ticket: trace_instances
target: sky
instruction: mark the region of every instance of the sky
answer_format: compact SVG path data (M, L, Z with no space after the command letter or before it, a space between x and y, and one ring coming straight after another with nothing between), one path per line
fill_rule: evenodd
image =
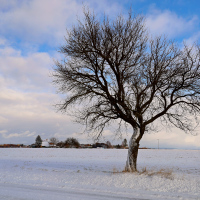
M59 59L60 55L57 50L64 42L64 37L68 29L77 23L77 19L83 19L83 4L93 11L98 17L103 16L105 12L112 20L119 14L127 15L131 7L135 14L143 14L146 19L146 27L153 36L163 34L176 41L181 45L185 42L188 44L192 44L200 39L200 15L199 13L200 1L196 0L156 0L116 0L100 0L38 0L0 0L0 144L10 143L15 144L31 144L35 142L35 139L39 134L43 140L55 137L62 141L69 137L74 137L78 139L80 143L93 143L92 139L86 134L80 134L84 127L78 124L74 123L72 118L66 114L62 114L56 110L54 105L61 100L61 95L58 94L55 87L52 83L52 70L54 66L54 60ZM159 143L159 148L200 149L200 134L193 136L176 129L167 130L162 129L155 133L145 134L141 141L140 146L153 148L157 148ZM121 144L123 138L129 140L132 131L125 132L121 138L116 137L112 128L106 128L103 135L102 142L110 140L112 144Z

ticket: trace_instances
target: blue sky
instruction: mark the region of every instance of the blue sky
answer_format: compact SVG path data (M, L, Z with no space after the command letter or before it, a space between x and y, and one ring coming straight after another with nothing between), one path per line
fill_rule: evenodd
M82 11L83 4L87 6L92 10L100 17L105 13L113 19L119 14L126 15L131 6L136 15L142 13L146 19L146 25L152 35L157 35L164 34L170 39L176 40L181 46L183 41L190 45L194 42L200 40L200 16L199 12L200 2L197 0L178 0L174 1L170 0L155 1L151 0L125 0L121 1L91 0L85 1L76 0L0 0L0 106L0 144L9 143L20 143L29 144L34 143L37 135L41 135L42 139L47 139L51 137L56 137L60 140L64 140L68 137L77 137L81 143L92 142L88 136L79 134L83 128L79 125L75 124L68 115L64 115L56 111L53 105L60 101L60 95L56 94L56 90L52 84L52 80L50 76L52 68L54 64L53 59L59 59L60 55L56 50L64 41L64 36L66 32L66 28L70 28L73 24L77 23L77 18L82 19L83 16ZM159 139L160 143L160 147L193 149L200 149L200 135L194 136L188 135L176 129L166 130L162 129L155 133L145 135L141 142L141 146L156 148ZM121 143L122 139L117 139L114 135L112 128L104 130L103 142L109 140L115 144ZM130 139L131 131L123 135L123 138Z

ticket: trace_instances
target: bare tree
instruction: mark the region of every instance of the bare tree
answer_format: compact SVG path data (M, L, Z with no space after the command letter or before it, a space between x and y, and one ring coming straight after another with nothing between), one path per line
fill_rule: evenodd
M127 147L127 139L125 138L122 142L122 146L123 148Z
M49 139L50 143L52 143L54 147L59 141L57 138L53 137L51 139L50 137L50 141Z
M64 142L62 141L58 142L57 145L58 147L63 148L64 146Z
M200 71L199 67L200 57L200 51L199 46L195 46L189 47L185 45L181 50L177 44L162 37L150 38L145 29L144 20L143 16L132 16L131 11L127 19L120 16L113 21L106 18L102 21L88 11L84 11L85 17L83 24L80 22L69 31L67 37L65 38L66 42L60 49L65 58L61 61L57 61L54 73L54 82L58 87L60 92L67 95L63 102L58 105L61 111L66 111L72 106L71 112L76 108L77 113L75 113L78 120L86 125L88 131L96 131L97 137L101 136L104 127L114 121L119 120L119 127L122 122L129 125L133 128L133 133L130 139L126 167L127 171L133 171L137 170L137 159L139 144L145 132L155 129L156 121L168 126L170 124L186 132L192 133L195 127L198 123L198 116L200 109Z
M112 145L110 141L108 141L106 142L107 148L112 148Z
M80 144L77 139L72 137L73 138L67 138L65 142L64 141L64 146L67 148L79 148L80 146Z

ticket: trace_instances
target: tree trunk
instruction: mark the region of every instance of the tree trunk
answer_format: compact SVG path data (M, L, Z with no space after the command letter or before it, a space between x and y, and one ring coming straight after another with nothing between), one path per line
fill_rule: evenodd
M131 137L130 141L129 142L129 147L127 159L126 164L125 171L132 172L138 171L137 170L137 159L138 153L139 143L136 143L136 135L138 134L134 133Z

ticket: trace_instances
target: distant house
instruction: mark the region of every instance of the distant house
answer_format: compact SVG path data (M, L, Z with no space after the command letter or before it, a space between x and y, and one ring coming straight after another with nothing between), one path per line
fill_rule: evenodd
M41 147L46 148L51 147L55 147L57 146L53 143L48 141L48 139L44 140L43 139Z
M47 138L46 140L44 140L42 141L42 145L40 146L45 147L47 148L50 147L48 140Z

